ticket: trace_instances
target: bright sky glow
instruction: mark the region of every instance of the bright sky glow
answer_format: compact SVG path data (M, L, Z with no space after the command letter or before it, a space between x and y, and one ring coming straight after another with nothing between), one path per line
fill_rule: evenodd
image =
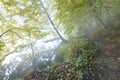
M15 70L16 66L22 62L22 60L21 56L24 55L30 55L31 51L31 49L29 48L26 50L21 50L21 52L15 52L11 54L6 57L5 58L2 62L2 66L8 67L6 66L10 65L9 66L14 64L15 63L16 64L13 68L12 70ZM41 51L45 50L43 51L48 50L54 48L60 43L60 40L59 39L54 41L48 42L47 43L44 41L55 38L57 36L51 35L50 35L44 38L45 39L37 40L35 44L34 42L34 48L36 48L36 50L39 49L39 51L43 52ZM24 24L24 18L18 15L16 15L11 18L17 21L15 22L19 23L16 25L20 25L23 26ZM7 44L8 47L12 50L14 50L14 47L16 47L18 45L25 43L26 43L26 40L20 40L16 42L16 46L13 47L12 48L10 44ZM1 7L1 3L0 5L0 15L1 13L3 17L4 16L6 20L8 20L7 13L4 9L4 8ZM8 69L6 69L5 75L11 75L9 74L13 72L12 71ZM41 58L41 61L48 60L47 58L43 59L41 56L40 60ZM50 29L44 29L43 31L48 32L46 31L50 31ZM32 4L33 3L29 2L27 4L28 6ZM43 3L45 3L45 0L43 0ZM21 6L21 9L25 8ZM45 6L47 6L46 3ZM51 25L48 26L51 27ZM6 80L5 78L4 80ZM12 72L9 72L10 71Z
M24 18L21 17L17 15L16 15L12 18L14 19L18 22L17 23L21 25L21 26L24 25Z
M7 15L7 13L1 6L0 4L0 12L2 15L2 16L6 17Z

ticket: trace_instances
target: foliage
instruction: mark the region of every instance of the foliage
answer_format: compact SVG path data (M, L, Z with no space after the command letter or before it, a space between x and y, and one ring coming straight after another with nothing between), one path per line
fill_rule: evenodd
M93 58L97 50L95 45L91 43L92 42L87 39L72 39L71 35L71 33L74 38L76 34L80 37L81 37L79 33L84 32L81 34L84 34L85 28L88 28L88 32L89 31L90 27L101 27L107 28L107 35L109 34L111 35L103 38L107 42L113 43L120 44L120 38L116 38L119 34L120 24L120 20L114 21L112 25L106 23L111 23L109 20L113 21L116 16L118 17L120 13L119 9L120 5L119 6L120 2L119 0L54 0L55 4L54 5L56 11L55 18L58 28L60 28L66 32L66 35L70 35L70 36L66 38L69 38L67 42L62 43L59 45L55 59L56 62L62 62L64 63L57 66L58 67L54 66L53 67L49 73L43 80L47 80L51 79L51 77L55 79L56 80L57 78L62 79L69 79L69 80L73 79L78 80L82 80L83 78L84 72L83 68L85 68L92 64L93 60ZM45 32L41 30L48 30L49 23L48 22L46 16L43 12L46 12L48 18L49 18L54 30L58 33L60 38L60 36L63 37L59 34L58 30L55 25L50 18L49 14L47 12L44 7L44 5L40 5L40 1L38 0L1 0L0 3L0 59L1 59L5 56L4 53L7 54L20 51L21 52L23 48L31 49L33 54L32 57L36 56L37 57L34 53L34 45L35 41L40 39L44 37L49 34L49 35L52 34L53 36L53 30ZM48 61L39 63L41 67L40 69L44 69L46 66L51 64L52 58ZM32 63L37 64L35 61ZM54 11L50 13L54 14ZM28 57L31 59L33 58Z
M67 80L65 79L70 80L74 79L77 80L83 80L84 76L85 75L86 75L84 71L85 71L84 68L88 67L93 64L93 59L95 58L93 58L95 54L97 49L89 40L85 39L76 40L74 39L75 40L70 40L70 41L60 45L58 51L59 51L58 54L60 54L56 56L56 59L60 58L61 61L61 58L64 58L63 62L59 63L54 63L56 64L52 65L50 69L46 70L44 70L38 73L39 74L40 74L38 78L37 76L37 80L57 80L55 79L63 80ZM25 78L35 79L34 78L36 77L30 77L32 76L32 72L30 75ZM91 69L90 67L89 69ZM60 57L61 56L63 57Z
M96 51L95 47L89 40L85 39L71 39L71 40L65 43L66 44L61 44L59 47L58 52L56 56L56 61L59 61L57 62L61 61L60 62L65 61L69 59L77 58L81 55L85 57L83 58L85 58L95 53Z
M10 46L6 46L6 48L2 53L6 55L6 54L13 53L14 50L15 52L16 50L17 53L16 48L19 48L19 43L17 42L23 41L21 42L26 42L27 44L24 48L28 46L29 46L29 35L32 40L38 40L44 37L49 34L53 34L54 33L49 31L47 32L42 32L42 30L45 30L45 26L46 28L47 29L46 25L47 26L48 26L48 22L43 10L42 9L39 3L39 1L35 0L19 0L21 1L15 0L1 0L0 3L0 37L4 44L8 45ZM20 46L25 45L21 43ZM21 48L20 48L21 50L23 49ZM0 47L1 49L1 45ZM12 52L11 50L12 50L13 50ZM2 46L2 43L1 44Z
M70 67L68 63L66 66L68 68L64 70L66 70L66 74L70 75L69 76L69 77L67 76L63 76L66 77L67 79L71 79L71 78L70 76L73 76L80 80L84 79L83 78L84 72L86 70L82 70L87 67L88 67L88 66L93 64L93 59L95 58L93 58L97 50L98 50L95 45L91 43L88 39L70 39L69 41L65 43L60 45L58 49L58 52L55 59L57 63L58 62L66 62L70 63ZM63 74L59 75L62 76L62 75ZM67 72L68 70L68 74ZM73 75L74 74L76 75Z
M105 43L113 43L120 44L120 37L119 39L120 30L119 32L120 28L119 25L120 27L120 20L119 22L120 18L120 17L118 17L110 21L108 25L110 26L108 27L103 31L102 30L102 35L100 36L104 36L103 40L101 40ZM104 34L103 35L103 33L104 33Z
M3 48L4 50L5 44L4 42L0 40L0 61L1 61L3 56L2 52Z
M4 46L5 46L5 43L1 41L0 42L0 51L2 51Z
M93 27L91 26L93 23L95 27L95 23L96 23L98 27L100 22L102 25L100 26L106 27L105 22L103 21L107 20L105 19L110 17L109 14L113 16L116 12L116 10L118 15L119 13L118 9L120 6L120 1L118 0L55 0L55 5L53 6L55 6L57 11L55 19L57 20L60 25L64 25L65 32L69 33L70 35L73 31L74 34L76 30L79 26L80 28L79 32L82 28L80 27L84 27L84 29L87 25L87 23L90 23L89 27ZM84 24L84 25L81 24L85 23ZM92 23L91 21L92 19Z

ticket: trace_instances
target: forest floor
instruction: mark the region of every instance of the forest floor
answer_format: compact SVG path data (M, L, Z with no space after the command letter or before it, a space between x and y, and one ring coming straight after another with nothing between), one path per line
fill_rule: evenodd
M116 32L115 34L105 33L99 34L101 35L94 36L93 42L95 42L96 46L99 47L99 51L94 57L94 61L92 67L91 65L92 69L93 70L87 70L89 74L87 74L83 80L120 80L120 34L118 31L118 33ZM58 74L62 74L61 73L65 76L65 75L64 71L65 73L66 67L64 67L70 63L61 63L61 64L54 66L54 70L53 71L52 73L50 71L46 70L47 71L38 72L34 71L30 74L25 77L24 80L60 80L56 78L54 74L53 75L51 74L54 73L57 75L57 73L58 72ZM71 79L66 79L69 80L77 80L79 79L75 79L74 75ZM51 79L47 79L45 78L49 75L51 75ZM63 78L62 80L67 80ZM54 71L58 71L57 72L55 72ZM71 64L70 66L72 66Z
M100 60L100 64L98 67L98 64L96 70L94 73L97 74L99 73L99 75L94 79L91 80L120 80L120 33L117 33L117 32L113 34L106 34L105 36L105 34L101 36L100 35L98 39L98 36L95 41L96 41L97 45L100 49L100 54L99 52L96 56L96 60L99 62ZM97 78L100 77L99 79ZM98 68L99 66L100 68ZM95 70L95 67L94 68ZM98 69L98 72L97 70Z

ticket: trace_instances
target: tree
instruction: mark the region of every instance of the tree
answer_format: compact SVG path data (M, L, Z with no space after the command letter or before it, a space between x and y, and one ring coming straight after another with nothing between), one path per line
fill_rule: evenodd
M3 43L7 45L5 50L2 51L2 54L3 52L4 56L6 56L10 53L12 53L18 50L16 50L19 45L19 47L23 45L25 45L21 43L20 45L16 44L17 42L21 40L26 41L29 39L28 32L27 30L29 30L30 36L33 38L31 39L35 39L37 40L42 38L48 34L48 33L51 34L52 32L48 31L50 32L42 32L43 29L48 25L47 20L47 19L44 15L43 11L39 5L37 0L26 0L28 1L24 0L19 1L17 0L8 0L10 1L1 0L0 3L0 10L4 11L2 12L4 13L0 12L0 28L1 26L0 33L0 39ZM11 50L12 47L15 50ZM2 44L0 47L1 48L2 48ZM42 25L47 25L45 26Z
M47 16L50 21L50 23L51 23L53 27L56 32L56 33L60 38L63 42L67 42L66 41L61 34L60 34L55 25L50 17L50 16L47 11L42 1L40 0L41 5L43 8Z
M90 24L96 23L98 27L101 24L103 28L104 28L108 27L105 25L105 21L106 19L104 18L109 18L109 15L108 17L106 13L108 12L108 11L106 12L106 8L112 7L113 9L109 9L110 12L112 10L112 11L120 7L118 4L120 3L118 0L113 0L115 1L111 0L55 0L55 2L54 6L55 6L57 11L56 16L55 20L56 19L59 23L59 24L63 24L64 26L65 32L68 32L69 34L73 32L73 33L75 32L77 28L82 26L86 27L86 23L84 23L89 21L89 23L92 19L92 23ZM93 18L95 19L97 20L93 20ZM114 11L115 12L111 14L113 14L116 12ZM118 11L117 9L116 11ZM83 24L85 25L82 25Z

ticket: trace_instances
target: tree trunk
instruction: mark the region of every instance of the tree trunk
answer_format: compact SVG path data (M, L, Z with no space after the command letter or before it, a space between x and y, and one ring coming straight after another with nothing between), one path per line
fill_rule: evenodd
M27 29L29 40L30 46L32 53L33 63L35 72L37 70L37 66L35 58L35 54L32 41L31 39L31 35L28 29Z
M101 24L102 24L103 28L105 28L106 27L104 23L97 13L96 12L94 8L93 11L93 12L96 17Z
M53 27L53 28L62 41L62 42L66 42L66 41L63 37L59 32L56 27L49 15L42 1L40 0L39 0L41 4L41 5L43 8L49 20Z

